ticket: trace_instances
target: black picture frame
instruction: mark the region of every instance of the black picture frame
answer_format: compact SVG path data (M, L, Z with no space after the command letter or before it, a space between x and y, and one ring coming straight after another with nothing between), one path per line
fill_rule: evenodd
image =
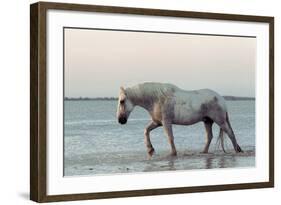
M167 10L104 6L60 3L38 2L30 6L30 199L37 202L45 202L92 199L140 196L200 192L259 188L274 187L274 17L227 14ZM46 145L47 131L46 121L47 111L47 85L46 78L47 74L46 61L46 42L47 38L46 25L46 14L49 9L72 11L97 12L125 14L148 15L163 17L167 16L172 17L188 18L211 19L236 21L257 22L269 23L269 114L269 152L269 181L265 182L204 186L155 189L137 190L109 192L95 193L79 193L64 195L47 195L47 160L46 156L47 150Z

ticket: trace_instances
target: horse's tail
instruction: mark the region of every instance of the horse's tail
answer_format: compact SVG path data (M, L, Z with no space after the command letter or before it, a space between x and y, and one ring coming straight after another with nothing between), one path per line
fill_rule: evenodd
M224 137L222 128L220 128L220 130L218 140L220 140L221 146L224 153L226 153L224 145Z

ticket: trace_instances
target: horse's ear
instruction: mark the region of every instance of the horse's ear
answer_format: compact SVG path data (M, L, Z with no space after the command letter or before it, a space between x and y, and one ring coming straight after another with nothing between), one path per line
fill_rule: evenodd
M123 86L121 86L120 89L120 91L124 93L125 95L125 90Z

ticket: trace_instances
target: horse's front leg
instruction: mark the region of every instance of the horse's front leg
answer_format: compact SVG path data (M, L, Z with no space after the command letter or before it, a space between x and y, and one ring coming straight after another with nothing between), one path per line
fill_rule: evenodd
M150 122L147 126L144 131L144 140L147 148L147 152L150 157L153 155L154 151L154 149L151 143L150 138L150 132L154 129L160 126L160 125L152 121L153 122Z
M163 121L163 124L162 122L164 130L168 138L168 141L171 147L171 154L172 156L176 156L177 154L176 148L174 142L174 138L172 128L172 123L169 121Z

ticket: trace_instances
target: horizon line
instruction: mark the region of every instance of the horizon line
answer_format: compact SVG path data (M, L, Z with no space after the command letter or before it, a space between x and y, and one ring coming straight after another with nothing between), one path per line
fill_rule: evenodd
M83 96L75 97L68 97L64 96L64 99L118 99L118 97L112 97L114 96L108 97L87 97ZM257 97L247 96L242 96L226 95L222 95L222 97L227 98L249 98L254 99Z

